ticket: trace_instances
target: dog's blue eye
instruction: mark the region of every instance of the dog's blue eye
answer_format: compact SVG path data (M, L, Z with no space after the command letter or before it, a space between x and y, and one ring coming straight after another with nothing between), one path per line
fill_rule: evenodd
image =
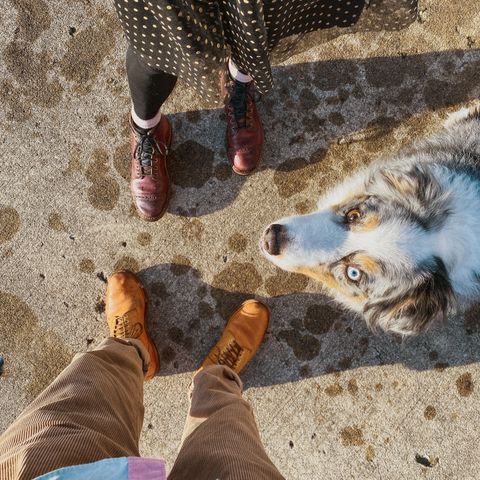
M356 282L360 280L362 272L357 268L352 266L348 266L346 272L349 279Z

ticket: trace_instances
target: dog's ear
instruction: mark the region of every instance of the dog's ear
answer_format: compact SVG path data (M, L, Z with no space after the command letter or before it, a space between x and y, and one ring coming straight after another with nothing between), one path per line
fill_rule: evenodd
M443 222L449 212L449 195L440 184L428 167L417 165L410 165L405 168L400 167L388 168L381 168L372 179L370 191L401 206L408 212L426 229L434 228Z
M426 330L435 323L445 320L447 314L454 304L454 293L443 261L435 256L428 265L422 269L416 282L415 287L408 289L401 294L393 295L377 301L368 302L364 308L364 315L368 325L374 331L379 329L403 335L416 335Z
M407 169L394 168L382 169L381 174L384 180L393 191L405 197L410 199L414 198L422 204L427 204L438 199L442 194L442 189L439 183L432 174L430 170L421 166L415 165Z

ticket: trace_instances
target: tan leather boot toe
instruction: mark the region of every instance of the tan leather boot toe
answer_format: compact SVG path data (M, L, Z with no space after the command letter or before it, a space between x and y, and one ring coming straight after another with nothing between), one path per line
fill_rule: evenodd
M202 363L200 368L216 364L227 365L238 374L254 356L259 348L264 338L269 322L269 310L267 306L256 300L247 300L234 312L228 321L223 333L221 337Z
M131 272L127 271L120 271L112 274L108 281L106 296L106 315L110 336L117 338L128 339L136 339L142 342L150 356L150 362L148 370L145 375L146 380L153 378L160 368L160 363L158 353L155 345L148 333L146 319L146 307L147 301L145 292L141 283L137 276Z

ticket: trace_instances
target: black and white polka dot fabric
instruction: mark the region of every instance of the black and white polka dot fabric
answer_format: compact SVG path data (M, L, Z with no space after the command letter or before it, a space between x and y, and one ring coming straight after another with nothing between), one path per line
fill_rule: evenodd
M252 76L260 93L266 94L272 87L271 60L280 61L322 42L322 32L329 28L330 37L360 30L401 29L415 21L417 10L417 0L219 0L115 0L116 9L126 35L134 50L144 62L151 67L176 75L196 87L201 94L211 99L219 99L219 83L229 55L241 70Z

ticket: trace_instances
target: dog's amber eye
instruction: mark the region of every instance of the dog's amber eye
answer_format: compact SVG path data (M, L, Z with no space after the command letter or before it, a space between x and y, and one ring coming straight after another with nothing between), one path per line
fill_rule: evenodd
M362 215L361 211L357 208L356 208L349 210L346 214L346 218L348 222L348 223L352 223L360 219Z

